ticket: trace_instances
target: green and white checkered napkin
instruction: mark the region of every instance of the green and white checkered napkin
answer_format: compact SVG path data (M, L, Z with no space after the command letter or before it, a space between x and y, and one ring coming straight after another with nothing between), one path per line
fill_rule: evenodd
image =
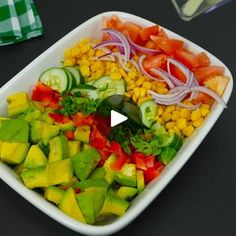
M43 34L43 29L41 21L36 8L32 0L0 0L0 46L5 45L11 44L32 38L32 37L36 37Z

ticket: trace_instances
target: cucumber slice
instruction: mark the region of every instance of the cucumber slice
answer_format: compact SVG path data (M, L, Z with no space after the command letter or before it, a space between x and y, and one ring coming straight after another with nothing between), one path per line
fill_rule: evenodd
M155 119L157 112L157 104L153 101L145 101L147 102L143 102L140 107L141 115L141 119L143 123L146 127L150 128L153 123L155 120Z
M65 67L66 70L70 71L70 72L73 76L76 82L76 85L79 85L81 82L81 75L79 71L74 67Z
M176 150L177 151L181 148L183 141L181 137L177 134L173 132L173 133L170 134L168 133L161 135L162 141L160 145L160 147L166 147L168 146Z
M65 90L69 91L74 87L76 83L75 79L73 75L69 70L65 69L64 69L68 77L68 82L67 89Z
M67 90L69 79L68 80L68 75L64 69L58 67L54 67L47 70L40 76L39 81L57 91L61 93Z
M156 135L160 135L167 134L166 129L165 131L164 125L163 127L160 123L156 122L150 127L150 128L152 132Z
M170 161L172 161L175 156L176 156L177 152L174 148L170 147L165 147L162 151L159 157L159 160L163 162L166 166Z

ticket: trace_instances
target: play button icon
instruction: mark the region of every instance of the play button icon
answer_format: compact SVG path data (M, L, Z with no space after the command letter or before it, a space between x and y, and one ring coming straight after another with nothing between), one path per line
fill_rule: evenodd
M111 127L113 127L124 122L124 121L128 120L128 117L125 116L118 112L114 110L111 110Z

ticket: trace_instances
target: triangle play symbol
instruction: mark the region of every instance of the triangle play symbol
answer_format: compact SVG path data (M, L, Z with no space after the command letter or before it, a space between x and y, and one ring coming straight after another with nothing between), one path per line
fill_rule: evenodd
M113 127L127 120L128 118L125 116L121 114L120 113L113 110L111 110L111 127Z

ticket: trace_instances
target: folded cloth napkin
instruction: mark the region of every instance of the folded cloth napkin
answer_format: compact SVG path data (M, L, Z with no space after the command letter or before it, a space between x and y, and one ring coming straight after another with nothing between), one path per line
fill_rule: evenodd
M41 21L36 8L32 0L0 0L0 46L5 45L11 44L32 38L32 37L36 37L43 34L43 29Z

